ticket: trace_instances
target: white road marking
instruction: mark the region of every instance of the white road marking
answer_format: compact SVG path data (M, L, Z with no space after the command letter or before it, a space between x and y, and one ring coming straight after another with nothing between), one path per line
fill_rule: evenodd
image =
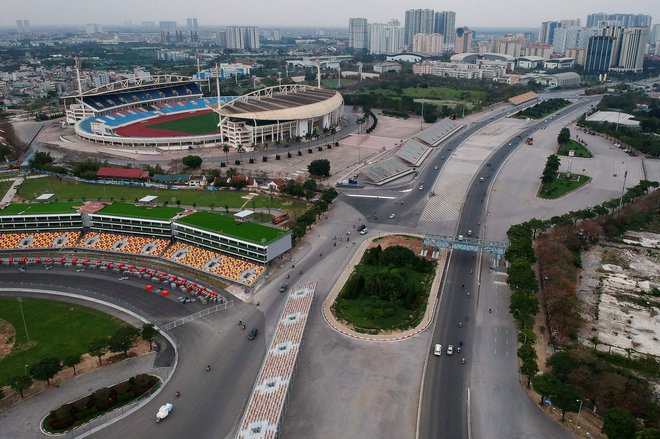
M349 194L345 194L350 197L365 198L387 199L396 199L396 197L388 196L369 195Z

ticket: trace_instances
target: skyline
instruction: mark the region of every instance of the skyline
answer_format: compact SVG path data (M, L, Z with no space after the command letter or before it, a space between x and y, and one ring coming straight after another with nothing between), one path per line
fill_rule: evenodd
M217 1L199 0L194 7L175 0L146 0L139 2L120 0L104 4L80 0L62 0L48 4L40 0L5 0L3 8L5 12L0 20L0 27L16 27L16 19L27 19L34 26L59 25L84 25L90 23L105 25L120 25L127 21L132 21L134 25L144 21L175 21L184 28L188 17L200 18L200 26L250 25L266 27L348 27L348 19L352 17L365 17L369 22L384 23L391 19L398 19L403 26L405 10L415 9L451 10L456 12L456 26L483 27L509 27L518 28L539 27L542 21L579 18L584 26L588 14L597 12L642 14L651 15L655 19L660 16L660 3L652 0L637 0L634 5L616 0L588 0L580 2L569 0L556 0L551 10L534 8L530 12L530 2L523 0L505 0L497 3L486 0L474 0L468 4L440 5L433 1L419 1L405 5L392 1L365 0L357 3L346 0L328 2L329 9L318 15L318 4L296 0L281 0L277 2L265 3L255 0L249 0L233 5L231 11L226 11ZM72 17L72 11L84 11L80 18ZM294 17L289 16L292 9L299 11ZM254 10L263 11L258 15L253 15Z

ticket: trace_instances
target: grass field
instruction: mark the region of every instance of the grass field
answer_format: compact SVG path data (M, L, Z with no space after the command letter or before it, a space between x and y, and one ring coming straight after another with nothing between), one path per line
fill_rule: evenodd
M545 199L557 199L573 191L574 191L588 183L592 179L589 177L584 175L574 174L571 175L571 179L566 179L566 174L561 172L557 173L556 177L551 183L547 184L542 183L538 196Z
M558 149L558 154L564 156L568 156L570 150L575 151L575 157L586 158L592 158L593 156L588 149L587 149L582 145L576 141L571 139L567 144L563 146Z
M175 221L178 223L194 226L213 232L221 232L225 235L261 244L263 239L263 243L272 242L287 233L276 228L266 226L250 222L237 223L232 216L203 211L188 215Z
M339 88L339 81L336 79L324 79L320 82L324 87L333 88ZM342 78L341 82L341 86L343 87L347 86L352 85L358 82L357 80L353 79L348 79Z
M13 181L0 181L0 199L3 197L12 185L13 183Z
M115 203L107 206L98 212L100 214L114 215L123 217L140 218L147 218L157 220L169 220L184 210L180 208L170 207L146 207L138 206L128 203Z
M4 384L12 377L24 374L26 369L47 357L55 357L61 359L69 355L86 353L90 342L95 338L110 335L123 325L122 321L92 309L66 303L27 298L23 299L22 305L31 343L28 345L20 310L19 304L16 298L0 297L0 318L11 324L16 332L16 342L11 353L0 361L0 384Z
M372 93L382 94L395 99L400 99L401 96L407 96L412 98L417 102L422 102L441 106L446 105L453 108L457 105L462 104L471 109L484 98L485 92L451 88L447 87L430 87L426 88L416 87L403 88L400 94L390 89L369 89L361 92L361 94L367 94Z
M0 210L0 215L33 214L31 215L44 214L64 214L68 213L71 214L76 213L74 206L78 203L68 202L59 202L55 203L44 203L22 204L12 204Z
M194 135L205 134L211 132L217 131L218 116L214 111L202 114L194 115L189 117L170 121L146 125L147 128L167 130L180 132Z
M54 177L25 180L19 191L19 196L24 199L32 201L39 195L45 193L53 193L59 201L80 201L84 200L121 201L131 202L148 195L154 195L159 197L156 201L160 206L167 202L171 207L176 206L177 199L184 206L213 207L218 210L224 209L225 205L233 209L242 207L251 208L262 208L267 207L269 202L271 208L287 210L291 214L296 213L300 214L305 210L307 205L303 202L275 197L271 200L265 196L254 197L252 201L248 202L243 197L245 192L234 191L174 190L138 187L102 185L87 183L82 183Z

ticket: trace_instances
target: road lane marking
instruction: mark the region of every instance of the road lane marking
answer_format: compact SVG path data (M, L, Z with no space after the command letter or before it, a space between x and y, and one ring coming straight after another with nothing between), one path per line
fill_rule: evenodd
M366 198L385 199L396 199L396 197L389 196L371 195L348 194L347 194L345 194L349 197Z

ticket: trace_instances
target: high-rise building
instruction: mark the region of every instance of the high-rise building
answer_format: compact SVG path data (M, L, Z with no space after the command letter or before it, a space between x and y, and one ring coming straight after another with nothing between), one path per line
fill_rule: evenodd
M547 22L542 22L539 35L539 42L542 44L553 44L554 34L556 30L561 24L557 21L545 21Z
M453 44L455 37L455 23L456 13L452 11L441 11L435 13L435 27L434 32L443 35L444 42L448 44Z
M432 34L416 34L413 38L412 51L418 53L439 54L443 52L443 35L437 33Z
M16 20L18 34L30 33L30 21L26 19L18 19L20 20Z
M86 27L86 34L97 34L102 32L102 28L100 24L87 24Z
M224 47L223 48L227 46L227 36L226 31L222 30L224 31L217 31L216 34L216 46L220 47Z
M190 31L197 32L199 31L198 20L197 18L187 18L187 29Z
M565 54L566 58L573 58L576 65L584 66L586 61L587 48L567 48Z
M594 73L604 73L608 72L612 64L612 54L614 43L614 39L612 36L604 35L598 35L590 37L588 45L585 63L585 72Z
M472 51L473 39L473 31L466 27L461 27L456 30L456 34L454 44L454 53L468 53Z
M369 52L372 54L391 54L399 52L403 45L403 33L398 21L399 20L392 20L386 24L380 23L373 23L368 25L368 34Z
M228 26L225 28L226 36L226 46L228 49L251 50L256 50L260 48L258 32L258 28L251 26L244 27L242 26Z
M177 25L176 21L159 21L160 30L161 44L171 44L176 42L177 35L176 34L177 29Z
M561 27L555 30L554 38L552 43L554 52L559 53L564 53L569 48L586 48L588 44L588 39L591 35L588 29L582 27L572 26L570 27Z
M435 32L435 11L430 9L413 9L405 11L405 29L404 44L408 46L412 45L413 38L415 34L422 33L430 34Z
M648 38L648 27L631 27L624 30L623 35L618 63L612 70L620 72L641 73L643 69L643 61L646 50L646 46Z
M660 40L660 24L654 24L650 30L649 39L650 43L655 43Z
M366 18L349 18L349 47L355 49L368 49L368 23Z
M599 22L606 21L617 21L623 28L634 27L650 27L652 22L652 18L650 15L638 14L626 14L618 13L610 14L600 12L587 15L587 20L586 27L597 27Z

